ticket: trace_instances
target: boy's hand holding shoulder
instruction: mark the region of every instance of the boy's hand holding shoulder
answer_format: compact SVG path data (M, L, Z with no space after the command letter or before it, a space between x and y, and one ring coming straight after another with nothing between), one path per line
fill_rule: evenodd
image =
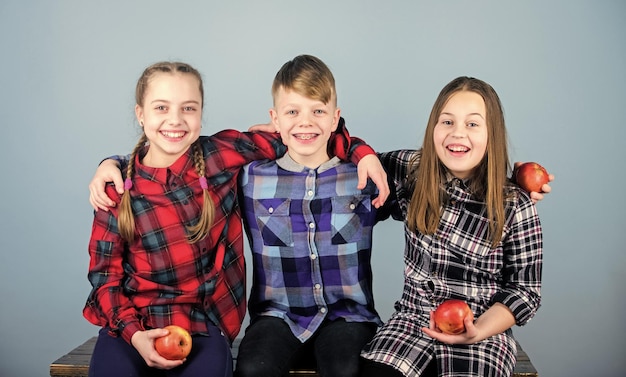
M357 168L358 180L358 189L362 189L366 187L368 176L377 187L379 192L378 197L373 200L372 204L377 208L381 207L385 202L390 193L387 179L387 175L377 155L373 154L368 154L359 161Z

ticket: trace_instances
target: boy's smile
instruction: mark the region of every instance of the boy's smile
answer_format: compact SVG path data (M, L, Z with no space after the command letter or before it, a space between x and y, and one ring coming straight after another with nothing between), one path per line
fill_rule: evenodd
M280 88L275 97L274 106L270 111L272 123L280 134L283 142L288 148L288 152L292 159L302 165L312 168L316 168L330 159L327 153L327 144L332 132L336 130L338 124L340 112L332 100L325 104L321 101L309 98L294 91Z

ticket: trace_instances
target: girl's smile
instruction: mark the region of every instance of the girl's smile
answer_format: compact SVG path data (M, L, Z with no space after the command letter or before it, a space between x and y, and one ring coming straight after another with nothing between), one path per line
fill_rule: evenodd
M202 108L202 96L197 78L191 75L176 73L159 73L151 78L150 84L145 94L143 106L136 105L136 115L149 141L149 148L143 163L152 167L167 167L177 160L200 136Z
M451 96L441 112L433 134L435 147L438 157L454 176L461 179L466 179L471 175L474 168L479 165L485 155L487 146L488 132L486 121L486 107L483 99L478 93L467 91L460 91Z

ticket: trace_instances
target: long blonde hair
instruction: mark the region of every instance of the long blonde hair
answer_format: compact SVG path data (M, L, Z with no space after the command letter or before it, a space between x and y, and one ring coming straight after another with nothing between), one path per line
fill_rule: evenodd
M419 231L425 234L434 234L438 227L443 205L447 199L442 188L446 175L447 169L437 156L433 139L435 126L443 109L452 95L461 91L469 91L479 94L485 102L488 137L485 155L467 182L470 190L477 199L485 201L492 247L496 246L501 240L505 220L504 205L505 194L504 192L510 167L507 149L507 139L503 109L498 95L490 85L479 79L468 77L458 77L446 85L441 91L432 108L426 130L421 154L412 164L410 179L415 184L408 210L407 222L410 230Z
M198 139L192 144L193 160L195 169L200 178L200 183L203 190L203 204L198 223L188 227L188 243L194 243L200 241L206 237L214 220L215 207L209 193L206 177L206 170L204 156ZM132 242L135 237L135 223L132 208L130 191L135 170L135 157L141 151L148 141L145 133L143 133L131 154L126 171L125 190L122 196L119 209L118 224L120 235L128 242ZM137 82L135 94L136 104L143 107L145 93L154 75L161 73L176 73L191 74L198 80L202 103L204 105L204 93L201 75L196 69L185 63L177 62L158 62L146 68Z

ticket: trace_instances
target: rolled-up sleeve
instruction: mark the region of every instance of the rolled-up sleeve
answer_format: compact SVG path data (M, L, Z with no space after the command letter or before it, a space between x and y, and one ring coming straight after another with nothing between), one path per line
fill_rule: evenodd
M493 296L492 303L499 302L509 307L515 317L517 326L525 325L535 314L540 306L541 300L541 284L543 241L541 224L535 206L525 193L520 193L517 204L510 218L509 229L503 245L504 251L503 288Z

